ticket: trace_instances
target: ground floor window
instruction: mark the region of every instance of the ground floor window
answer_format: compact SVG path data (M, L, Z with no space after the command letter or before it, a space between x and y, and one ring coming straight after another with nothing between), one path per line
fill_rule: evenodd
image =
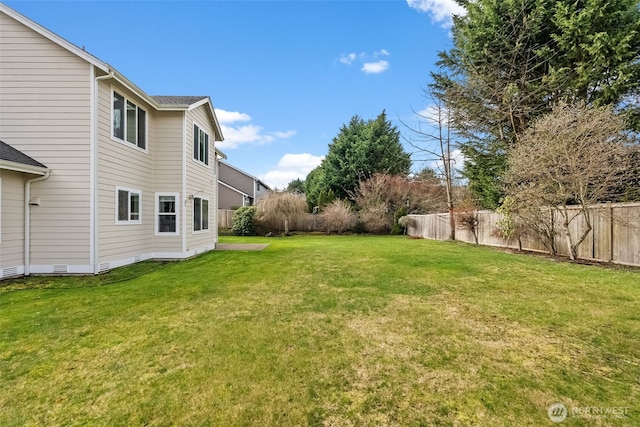
M156 193L156 234L179 234L177 226L178 222L178 193Z
M203 198L195 197L194 200L193 227L193 231L204 231L209 229L209 219L208 200Z
M139 224L141 221L141 192L138 190L116 187L116 224Z

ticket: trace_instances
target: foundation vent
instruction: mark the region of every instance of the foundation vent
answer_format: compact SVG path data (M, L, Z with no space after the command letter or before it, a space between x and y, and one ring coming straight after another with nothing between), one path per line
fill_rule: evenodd
M2 269L2 273L1 277L4 278L18 276L18 267L10 267Z
M59 265L61 264L55 265L54 263L53 268L53 273L56 274L64 274L68 273L68 265Z
M98 273L103 273L109 270L110 268L110 266L108 262L104 262L106 263L101 263L99 264Z

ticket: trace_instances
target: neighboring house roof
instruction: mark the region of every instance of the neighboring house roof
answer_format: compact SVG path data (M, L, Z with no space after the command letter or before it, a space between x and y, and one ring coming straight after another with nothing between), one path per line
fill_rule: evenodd
M0 140L0 169L5 169L33 173L42 174L47 171L47 167L36 160Z
M246 193L235 187L226 183L219 179L219 184L231 190L236 193L240 194L240 195L248 197L252 197L251 195Z
M240 173L252 179L257 182L262 186L269 190L271 190L271 188L266 184L258 178L234 166L226 162L220 161L221 164L235 170ZM223 180L218 179L222 182L224 182Z

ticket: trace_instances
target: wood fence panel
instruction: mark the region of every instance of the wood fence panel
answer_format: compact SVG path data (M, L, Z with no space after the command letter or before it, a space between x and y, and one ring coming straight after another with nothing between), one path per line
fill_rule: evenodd
M235 210L223 209L219 209L218 212L218 227L225 228L232 228L233 224L232 218L234 213L235 213Z
M640 203L603 204L591 207L592 227L585 240L578 248L578 258L640 266ZM410 215L416 223L407 229L408 235L445 241L449 236L449 221L448 214L433 214L429 215ZM484 245L518 248L518 241L508 242L497 234L497 224L501 218L500 214L492 211L477 211L478 223L477 227L478 243ZM563 228L563 218L557 211L554 216L556 227L556 234L554 240L558 254L568 256L570 252ZM536 236L523 236L521 239L522 249L541 252L549 252L542 241ZM569 226L574 239L579 237L582 230L586 229L585 220L577 207L572 209L577 215ZM471 243L476 243L472 231L456 227L456 240Z
M612 210L613 208L609 205L593 210L592 216L593 228L591 239L592 256L594 259L601 260L612 261L612 250L611 246L612 242Z
M614 222L613 229L613 261L621 264L640 265L640 205L635 209L625 209L621 207L615 207L613 213Z

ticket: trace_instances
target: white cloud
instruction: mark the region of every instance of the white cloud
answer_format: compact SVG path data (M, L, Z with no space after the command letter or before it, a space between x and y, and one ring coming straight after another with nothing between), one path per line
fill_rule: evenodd
M355 53L350 53L348 54L344 54L339 58L340 62L347 65L351 65L355 60L357 56Z
M360 70L368 74L377 74L386 71L390 65L387 60L377 59L381 57L386 57L391 55L389 51L385 49L381 49L370 53L363 52L359 54L354 53L342 54L339 59L340 63L350 66L356 61L362 64Z
M385 60L381 60L374 62L365 62L360 70L368 74L377 74L381 73L385 71L389 68L389 62Z
M448 112L444 107L439 110L437 106L432 104L417 112L416 113L419 122L425 122L432 125L437 125L441 123L446 124Z
M407 0L408 6L421 12L428 13L434 21L443 23L443 26L448 27L452 26L452 15L457 15L464 16L467 11L454 0Z
M253 145L264 145L280 139L288 139L296 134L296 130L265 132L263 127L249 123L247 124L237 125L237 123L246 123L251 121L251 116L245 113L228 111L220 109L216 109L216 115L221 126L222 132L225 138L223 142L217 144L218 148L223 150L228 149L234 149L246 144Z
M460 170L464 167L465 158L464 154L459 149L455 149L451 151L452 166L452 170ZM440 172L444 171L444 163L440 160L436 160L430 164L430 167L435 170Z
M222 124L227 124L237 122L243 122L250 121L251 118L247 113L233 112L220 109L216 109L215 112L219 122Z
M285 189L291 180L299 179L304 180L310 171L316 168L323 160L324 156L315 156L308 153L302 153L300 154L285 154L279 161L276 169L269 171L264 174L257 176L263 181L273 188Z

